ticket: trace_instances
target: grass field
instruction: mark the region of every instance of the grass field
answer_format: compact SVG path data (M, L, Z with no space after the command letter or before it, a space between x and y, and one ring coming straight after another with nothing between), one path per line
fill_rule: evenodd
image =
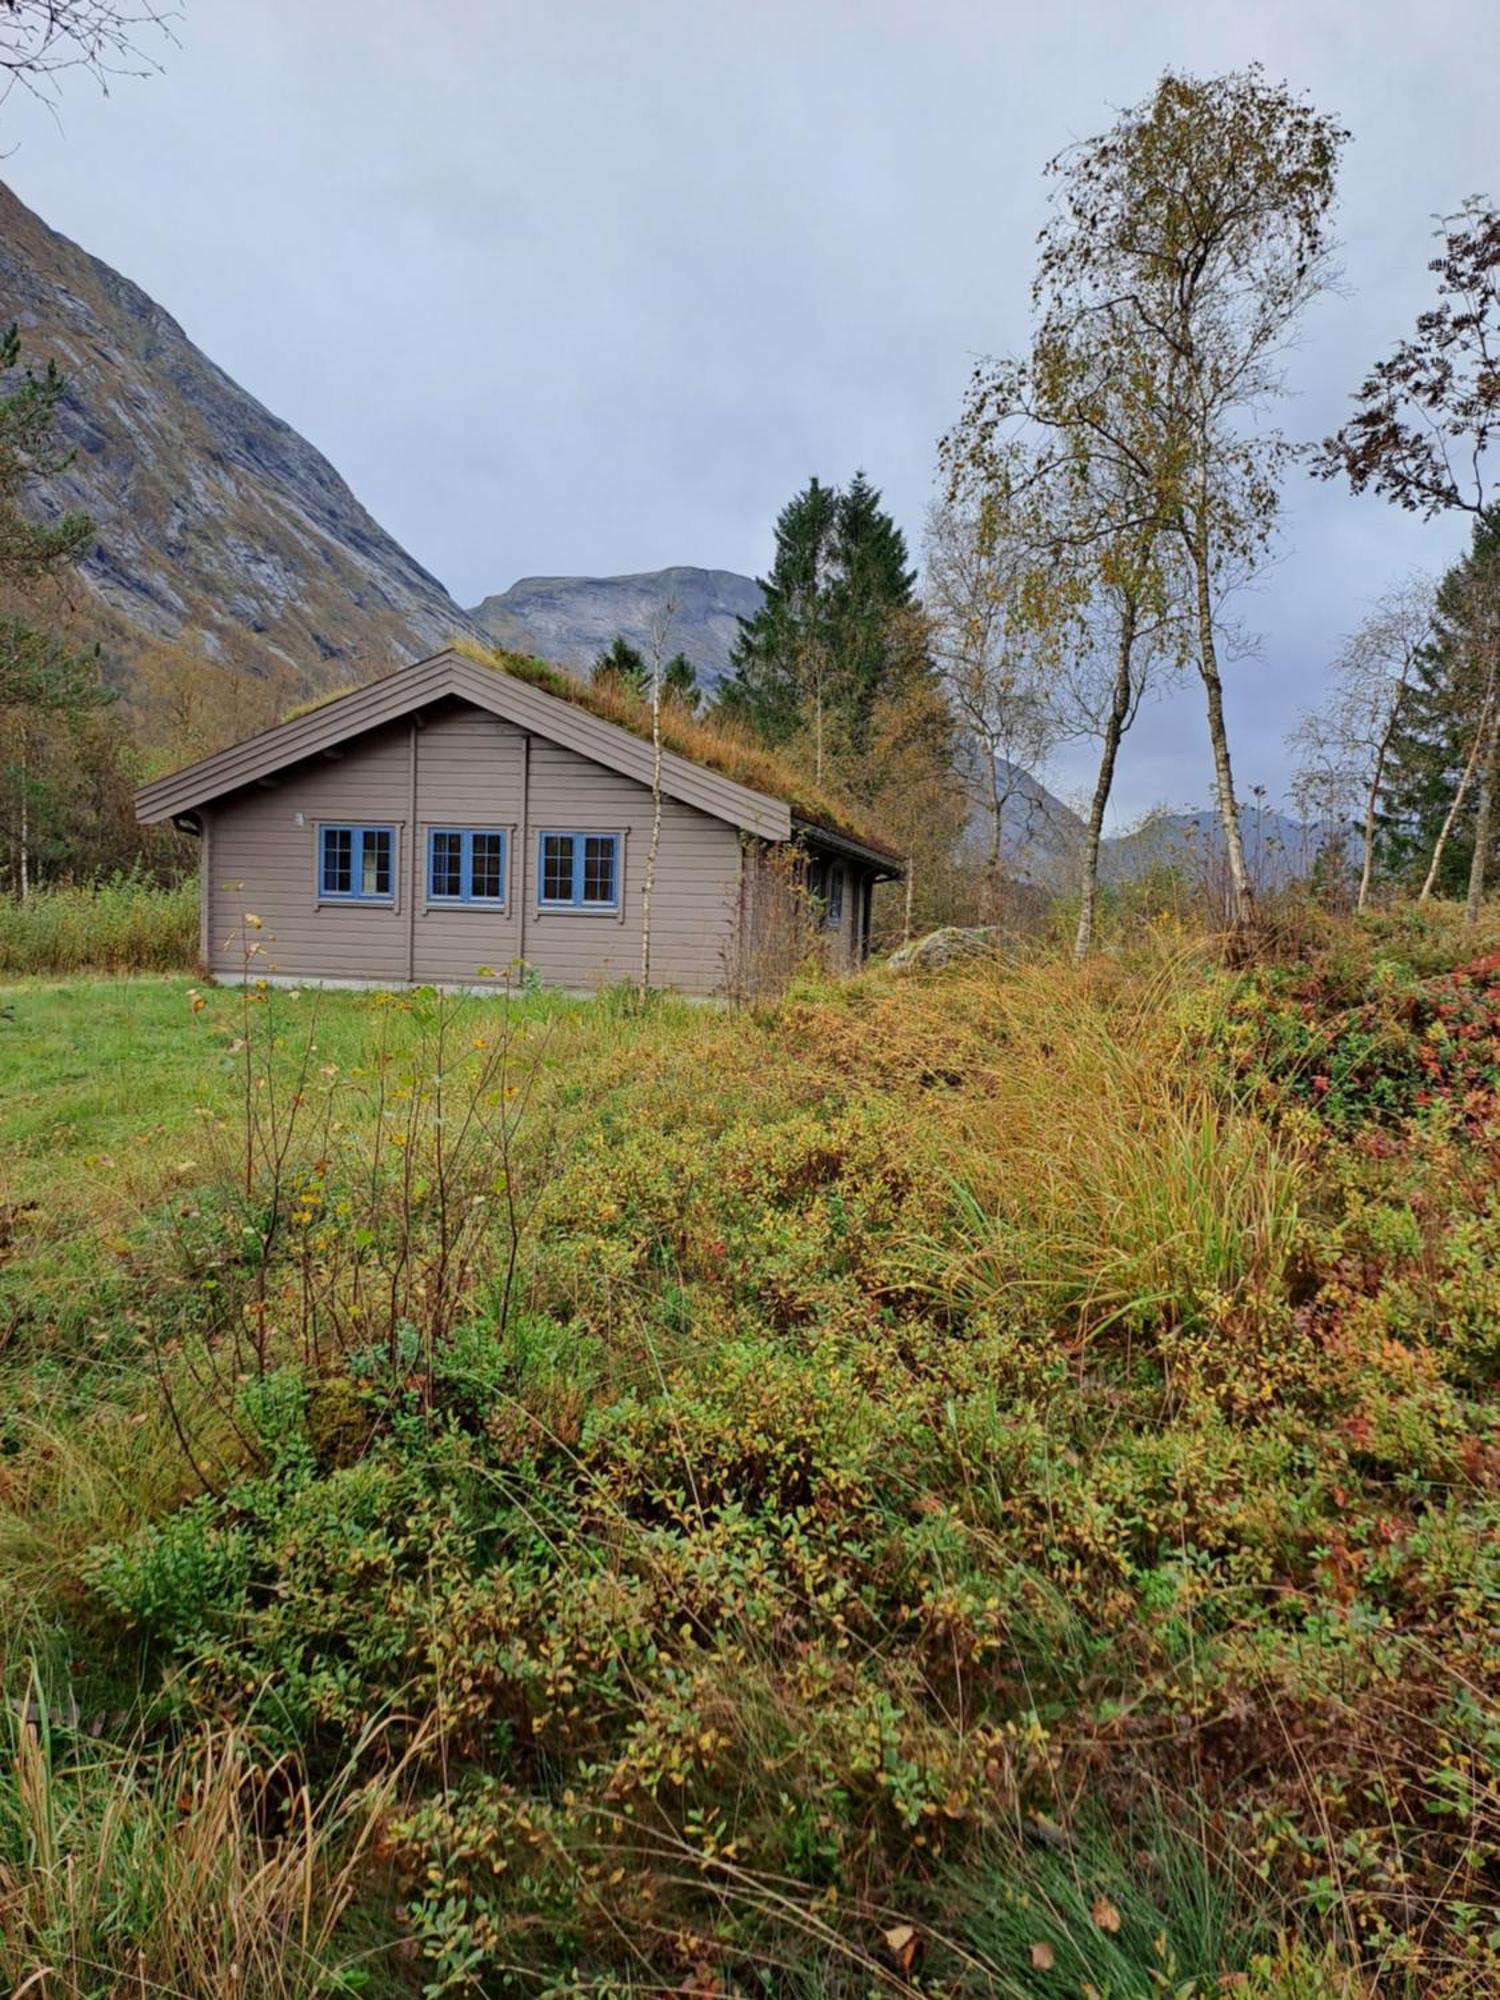
M0 1785L0 1988L50 1995L601 1992L1074 1995L1451 1996L1500 1991L1500 1455L1495 1394L1500 1365L1500 985L1472 932L1408 911L1350 929L1309 915L1260 965L1232 974L1194 940L1164 930L1081 974L1049 957L902 982L877 974L740 1015L657 1002L218 992L176 977L22 982L0 991L0 1651L9 1701Z

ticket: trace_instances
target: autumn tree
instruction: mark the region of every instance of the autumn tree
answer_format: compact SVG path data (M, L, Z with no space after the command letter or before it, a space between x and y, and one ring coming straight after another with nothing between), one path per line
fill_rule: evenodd
M147 74L158 67L151 50L169 36L178 9L157 4L157 0L0 0L0 101L18 87L52 102L62 74L82 70L106 89L114 78Z
M985 867L993 892L1002 878L1008 847L1015 840L1017 812L1030 812L1034 796L1031 773L1049 757L1062 731L1056 686L1061 639L1057 616L1038 613L1037 552L1030 525L1011 504L1012 488L995 482L978 490L963 490L932 508L928 520L924 585L932 654L958 737L956 768L984 837Z
M44 717L71 717L102 705L109 698L101 680L96 648L77 648L58 636L41 616L47 589L68 572L93 538L93 523L82 513L65 510L49 521L38 518L35 489L66 468L72 453L59 436L58 416L66 385L53 361L38 369L24 363L16 326L0 338L0 604L0 714L7 718L4 774L11 803L10 826L14 884L23 900L31 887L35 734Z
M1433 636L1434 586L1429 578L1414 576L1385 594L1345 645L1332 668L1330 696L1321 707L1304 715L1288 742L1298 762L1294 788L1310 813L1323 821L1358 817L1361 843L1361 867L1355 906L1364 908L1370 896L1375 864L1380 803L1394 744L1406 716L1418 667Z
M1168 72L1147 101L1123 114L1109 131L1070 149L1051 163L1056 186L1052 213L1043 231L1034 296L1040 323L1025 387L1033 415L1080 417L1110 454L1132 458L1152 518L1170 521L1192 606L1195 663L1204 688L1217 798L1238 926L1252 920L1254 897L1237 808L1223 694L1222 623L1224 596L1258 567L1272 544L1281 476L1294 447L1267 419L1282 386L1280 360L1307 305L1332 279L1331 215L1338 159L1346 135L1338 123L1254 69L1203 79ZM1072 400L1070 384L1101 379L1129 383L1129 393L1090 407Z
M1123 738L1137 715L1152 667L1181 645L1180 564L1173 555L1173 516L1156 469L1160 416L1122 350L1076 339L1056 324L1042 327L1028 358L982 365L975 373L960 421L942 444L950 497L963 495L1010 543L1003 617L1012 633L1028 633L1038 662L1049 670L1042 703L1055 735L1092 737L1100 748L1083 841L1075 959L1091 949L1104 827Z
M1500 212L1474 196L1455 213L1440 220L1441 253L1428 264L1437 279L1437 303L1418 315L1414 335L1399 342L1390 356L1376 364L1354 395L1355 413L1320 449L1315 467L1325 479L1346 475L1354 492L1374 491L1405 508L1428 516L1456 509L1482 515L1488 504L1488 456L1500 430Z

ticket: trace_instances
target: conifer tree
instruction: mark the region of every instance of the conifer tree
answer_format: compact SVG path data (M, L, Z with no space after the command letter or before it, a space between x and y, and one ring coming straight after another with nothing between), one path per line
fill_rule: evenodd
M764 601L752 619L744 620L731 657L731 674L720 692L719 707L771 744L784 744L796 734L810 692L822 686L830 644L827 596L835 558L838 493L815 478L784 507L775 524L775 554L769 575L759 579Z
M882 506L880 493L861 471L843 492L814 478L783 510L776 525L776 552L770 575L760 581L765 601L755 617L744 622L734 651L732 676L720 694L721 711L741 719L769 742L780 745L806 735L815 772L820 777L831 762L867 750L877 708L919 664L910 644L915 578L902 532Z
M1500 759L1500 510L1492 509L1476 521L1471 549L1444 577L1437 592L1432 642L1421 650L1392 745L1381 795L1380 858L1386 872L1422 885L1422 893L1464 894L1466 887L1481 895L1500 835L1494 808L1497 763Z
M702 697L695 666L687 656L679 651L667 661L662 674L662 691L663 699L690 714L696 711Z
M648 689L648 673L644 656L621 635L617 635L609 648L597 656L590 675L593 684L630 693L644 699Z

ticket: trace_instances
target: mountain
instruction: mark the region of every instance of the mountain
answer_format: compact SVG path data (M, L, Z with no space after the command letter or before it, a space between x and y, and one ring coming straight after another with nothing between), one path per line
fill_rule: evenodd
M1015 879L1049 890L1066 890L1076 885L1086 831L1083 818L1028 772L997 759L1003 806L1001 850L1006 869ZM1122 884L1141 880L1157 869L1171 869L1211 889L1227 880L1226 850L1218 811L1212 808L1193 811L1157 811L1129 832L1104 838L1099 869L1104 882ZM1358 836L1347 824L1321 820L1304 824L1268 805L1252 802L1242 807L1241 822L1247 865L1259 891L1273 891L1307 876L1322 854L1341 851L1348 862L1357 857ZM986 851L989 835L988 815L976 809L969 822L968 851L977 862Z
M1158 867L1175 868L1206 882L1222 878L1227 864L1222 827L1216 809L1189 812L1158 812L1131 832L1106 841L1102 871L1108 880L1136 880ZM1303 823L1269 806L1252 802L1241 807L1241 828L1247 866L1258 888L1272 891L1307 876L1323 853L1340 850L1351 859L1358 849L1358 835L1345 823L1322 821Z
M665 657L682 651L693 662L704 689L712 689L725 676L741 618L751 617L760 607L762 592L754 579L733 572L680 566L658 571L612 577L528 577L472 608L466 616L496 644L536 654L581 673L620 635L649 659L659 642Z
M97 541L81 567L92 601L80 603L74 622L104 633L110 654L129 656L163 643L299 692L319 691L434 651L472 626L441 585L378 525L323 455L204 356L173 318L137 286L45 224L0 183L0 317L20 322L25 360L55 358L69 382L61 429L77 455L64 474L47 482L48 506L85 508L98 524Z

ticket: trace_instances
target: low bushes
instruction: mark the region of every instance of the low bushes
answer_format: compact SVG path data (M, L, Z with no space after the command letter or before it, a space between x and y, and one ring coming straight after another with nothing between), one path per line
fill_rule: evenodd
M653 1005L626 1020L559 1004L178 993L183 1077L179 1123L157 1108L170 1189L109 1229L96 1291L67 1322L117 1360L118 1413L91 1440L181 1428L177 1492L134 1472L142 1520L114 1501L90 1549L63 1504L60 1437L17 1428L0 1471L0 1503L59 1517L29 1530L27 1641L51 1611L51 1703L67 1708L69 1661L83 1654L132 1686L144 1733L113 1732L127 1792L174 1741L228 1728L256 1769L294 1774L314 1813L358 1767L391 1788L366 1886L401 1931L432 1996L501 1989L1017 1994L1247 1991L1263 2000L1458 2000L1500 1975L1490 1911L1500 1852L1494 1725L1500 1488L1494 1365L1497 1116L1486 1058L1495 993L1477 973L1448 1015L1453 964L1391 969L1389 942L1356 932L1330 941L1341 960L1229 974L1186 949L1077 972L1059 963L854 983L732 1019ZM1309 1086L1308 1043L1409 1028L1413 991L1431 998L1399 1096L1352 1062L1337 1100ZM8 1367L59 1369L56 1331L20 1321Z

